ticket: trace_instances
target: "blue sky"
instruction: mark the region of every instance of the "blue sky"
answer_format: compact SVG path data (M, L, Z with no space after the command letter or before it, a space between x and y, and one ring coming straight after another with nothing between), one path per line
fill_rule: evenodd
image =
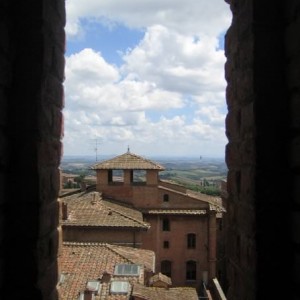
M64 155L94 155L92 142L98 139L98 151L104 155L124 153L129 145L132 152L146 156L189 156L224 157L224 149L227 142L225 134L225 117L227 112L225 96L224 62L224 34L232 21L228 5L222 0L185 0L144 1L124 0L88 0L84 1L68 0L66 4L67 10L67 21L66 30L67 36L65 82L65 106L64 110L65 126L63 142L64 146Z

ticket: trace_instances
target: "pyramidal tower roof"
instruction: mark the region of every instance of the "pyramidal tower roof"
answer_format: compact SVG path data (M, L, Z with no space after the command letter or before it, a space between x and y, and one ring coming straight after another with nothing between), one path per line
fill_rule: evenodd
M155 162L152 161L132 153L129 150L125 153L108 160L103 161L92 166L92 169L96 170L105 169L114 169L123 170L127 169L136 170L164 170L164 167Z

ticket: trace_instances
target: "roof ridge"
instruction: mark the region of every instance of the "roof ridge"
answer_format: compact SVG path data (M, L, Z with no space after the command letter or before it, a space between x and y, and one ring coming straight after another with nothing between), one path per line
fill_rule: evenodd
M131 217L122 212L121 213L118 209L112 208L108 208L111 210L121 215L126 218L134 221L140 224L141 225L145 226L149 228L150 226L151 225L146 225L149 223L141 221L133 217ZM130 207L129 209L131 209Z
M77 246L75 245L82 246L104 246L108 243L98 242L77 242L63 241L63 245L66 246Z
M122 258L133 264L135 264L134 261L133 261L130 259L121 254L117 251L114 249L112 248L115 247L113 246L118 247L115 245L108 244L106 243L105 247L112 251Z
M97 170L98 169L126 169L147 170L149 169L162 170L166 169L163 166L158 163L139 155L129 152L127 152L120 155L114 157L107 160L104 160L98 163L91 166L91 169Z
M206 202L215 206L219 207L220 209L224 209L223 205L218 202L217 199L221 199L221 197L217 197L204 194L203 193L195 192L191 190L187 190L186 195L195 199L198 199L204 202ZM205 195L203 196L207 199L201 199L197 198L197 195Z

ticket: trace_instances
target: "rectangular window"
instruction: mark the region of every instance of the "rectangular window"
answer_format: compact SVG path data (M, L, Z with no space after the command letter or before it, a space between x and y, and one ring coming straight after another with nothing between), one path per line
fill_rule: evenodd
M162 220L162 230L165 231L170 231L170 223L169 219L166 218Z
M171 261L165 260L161 262L161 273L169 277L171 277L171 273L172 265Z
M187 248L190 249L195 249L196 247L196 234L192 233L191 233L187 235Z
M118 184L123 183L124 183L124 171L122 170L117 170L113 169L115 170L109 170L108 177L108 179L109 183L113 184L116 183L114 184L120 183Z
M187 262L186 263L186 280L194 280L192 281L196 280L196 273L197 265L195 261L189 261Z
M163 244L163 248L169 248L169 241L164 241Z

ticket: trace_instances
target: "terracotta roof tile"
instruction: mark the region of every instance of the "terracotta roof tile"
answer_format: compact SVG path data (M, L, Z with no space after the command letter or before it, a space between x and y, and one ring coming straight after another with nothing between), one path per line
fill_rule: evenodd
M209 203L210 207L210 210L215 210L218 212L224 212L226 211L222 204L222 200L221 197L212 196L197 192L191 191L192 190L187 190L187 195L195 199L196 199Z
M121 256L125 257L130 261L135 264L139 264L142 260L145 268L150 271L154 272L155 268L154 264L155 258L155 253L151 251L147 250L140 249L127 247L119 246L110 244L108 247L112 250L119 254Z
M146 300L158 300L156 299L163 300L185 299L192 300L198 300L198 296L195 288L189 287L181 287L165 289L164 288L146 287L142 285L138 284L134 284L133 288L132 295Z
M164 170L164 167L150 160L144 158L135 154L128 152L127 152L123 154L115 157L111 159L101 162L92 166L92 169L115 169L122 170L126 169L137 170Z
M160 273L156 274L150 278L149 283L151 285L152 285L159 281L166 283L169 286L173 285L172 284L171 278L159 272Z
M59 260L61 272L64 276L63 282L59 284L60 300L76 300L79 292L84 290L86 285L87 280L94 280L99 279L104 272L111 274L113 279L117 279L114 276L114 269L116 264L137 264L143 266L145 261L150 262L154 257L153 251L147 250L136 249L132 252L132 248L126 247L114 247L108 244L94 243L64 243L63 245L61 254ZM121 295L108 295L109 287L109 283L102 283L101 295L110 300L123 300L129 297ZM118 276L118 280L128 280L131 284L136 283L143 283L144 271L142 267L140 277L123 277ZM116 252L114 248L120 248ZM136 257L133 256L135 252Z
M147 211L148 214L154 214L159 215L157 214L166 215L203 215L207 214L207 212L206 210L190 209L191 210L185 209L152 209Z
M61 220L63 226L90 226L113 227L127 227L148 229L150 225L143 221L143 217L141 212L132 208L111 202L111 201L102 199L101 194L93 191L91 192L85 192L72 195L63 198L63 202L67 203L69 216L67 220Z

